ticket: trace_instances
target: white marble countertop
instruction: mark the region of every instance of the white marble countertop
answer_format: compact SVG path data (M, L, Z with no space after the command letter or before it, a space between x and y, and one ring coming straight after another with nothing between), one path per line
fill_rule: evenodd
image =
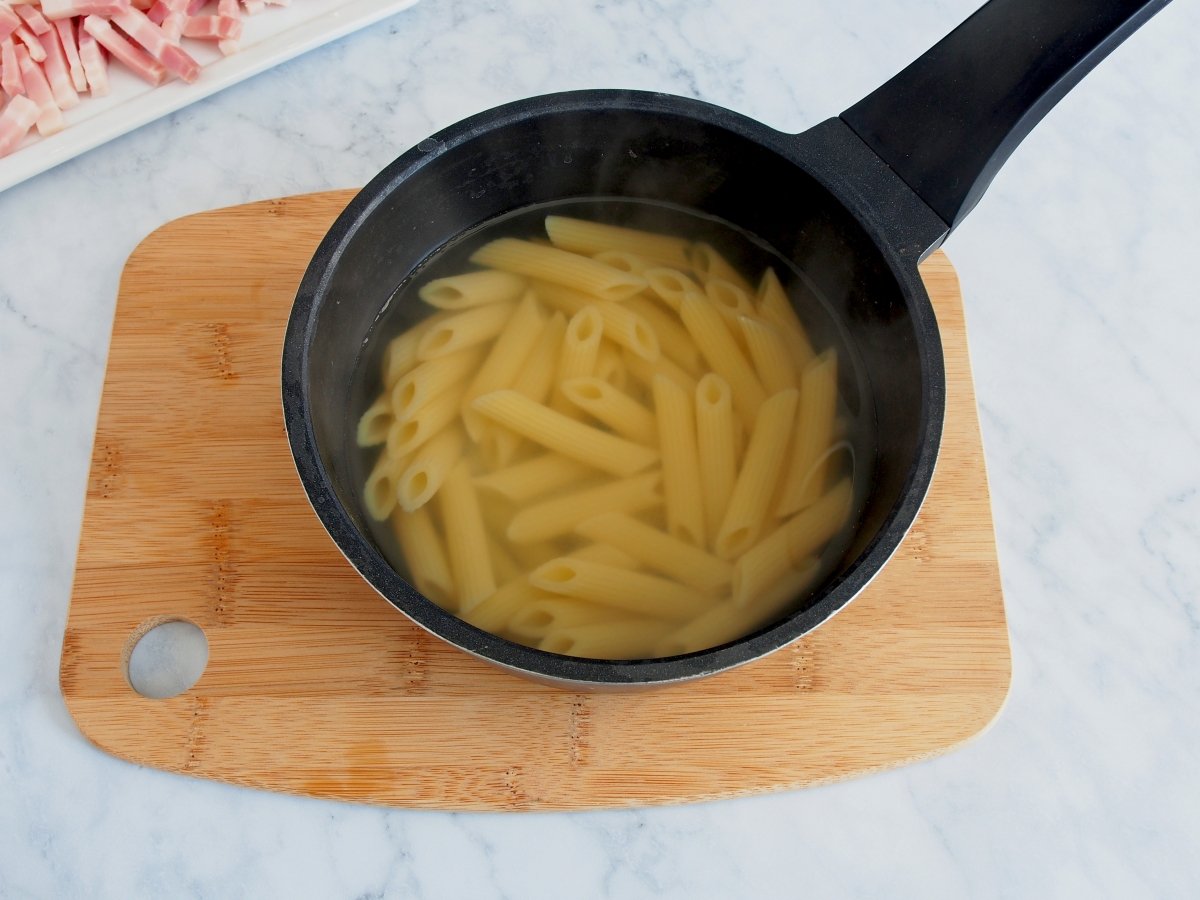
M603 0L590 4L425 0L417 8L238 86L0 195L0 674L0 897L561 897L578 885L578 896L1200 897L1200 367L1200 299L1194 265L1200 240L1200 63L1195 52L1200 6L1176 2L1083 82L1022 145L966 224L947 242L964 286L1014 656L1012 696L996 726L969 747L927 763L821 789L688 807L569 815L461 815L407 812L283 797L137 768L94 750L73 726L58 692L57 666L117 282L124 258L149 230L186 213L253 199L361 184L401 151L445 124L504 101L555 90L603 86L654 89L703 98L795 132L841 110L901 67L969 13L977 0L812 0L796 4L718 0Z

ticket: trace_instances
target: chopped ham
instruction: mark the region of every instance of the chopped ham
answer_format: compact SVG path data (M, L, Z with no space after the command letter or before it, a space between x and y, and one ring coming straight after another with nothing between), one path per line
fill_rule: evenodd
M7 3L0 1L0 40L7 40L18 28L22 26L22 21Z
M189 83L194 82L199 76L200 67L196 60L181 48L170 41L159 26L154 25L140 10L128 9L111 18L125 33L142 47L169 72Z
M183 33L185 37L204 40L240 40L242 33L242 21L230 17L218 16L194 16L188 20Z
M80 59L74 23L72 19L57 20L54 24L57 32L66 58L73 86L77 92L85 92L88 86L85 73Z
M32 60L39 63L45 60L45 51L37 37L26 26L20 26L14 33L16 38L24 45Z
M32 59L25 46L18 46L16 50L18 61L28 97L39 106L39 115L35 123L41 136L48 136L62 130L64 123L61 112L54 99L53 94L40 66Z
M14 42L10 39L4 39L0 44L0 90L12 97L25 94L24 82L20 72Z
M51 29L50 25L41 13L39 9L27 4L22 4L15 7L15 11L19 17L23 20L36 35L46 35Z
M73 17L81 17L89 15L97 15L109 17L130 6L130 0L42 0L41 9L43 16L50 20L56 20Z
M83 28L117 60L127 67L136 75L156 86L161 84L167 79L167 73L164 67L141 49L116 32L107 20L94 16L89 16L84 19Z
M89 90L93 97L106 96L109 92L109 87L107 73L107 65L104 54L96 40L91 34L81 30L79 34L79 54L85 73Z
M37 103L24 96L17 95L13 97L0 115L0 157L4 156L16 148L38 119L40 115L40 109Z

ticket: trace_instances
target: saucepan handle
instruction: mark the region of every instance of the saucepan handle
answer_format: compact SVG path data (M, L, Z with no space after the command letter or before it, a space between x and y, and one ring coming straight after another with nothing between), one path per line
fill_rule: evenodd
M842 113L841 118L952 230L971 211L1012 151L1049 110L1099 62L1170 0L991 0L946 37L884 85Z

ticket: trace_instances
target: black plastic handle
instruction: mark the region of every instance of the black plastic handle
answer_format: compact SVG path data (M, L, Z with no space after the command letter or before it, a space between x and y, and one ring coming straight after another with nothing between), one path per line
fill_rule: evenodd
M906 69L842 114L841 119L952 229L970 212L1010 154L1047 112L1100 61L1170 0L991 0Z

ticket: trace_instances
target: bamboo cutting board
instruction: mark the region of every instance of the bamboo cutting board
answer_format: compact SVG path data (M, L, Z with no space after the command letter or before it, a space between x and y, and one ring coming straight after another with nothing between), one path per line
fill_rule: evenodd
M83 733L100 748L134 763L271 790L410 807L505 810L574 809L695 801L804 786L863 774L942 753L981 731L997 715L1008 690L1011 661L957 278L945 256L937 253L922 269L943 330L948 374L947 418L941 458L924 510L894 559L865 592L835 619L798 643L752 665L699 682L634 694L573 693L542 686L502 672L428 636L373 592L345 561L308 506L288 451L278 394L281 341L294 292L315 246L353 193L344 191L274 200L206 213L170 223L149 236L132 255L122 277L61 665L61 685L68 707ZM141 697L127 683L127 659L135 640L155 623L185 619L203 628L209 643L208 667L192 689L165 701Z

